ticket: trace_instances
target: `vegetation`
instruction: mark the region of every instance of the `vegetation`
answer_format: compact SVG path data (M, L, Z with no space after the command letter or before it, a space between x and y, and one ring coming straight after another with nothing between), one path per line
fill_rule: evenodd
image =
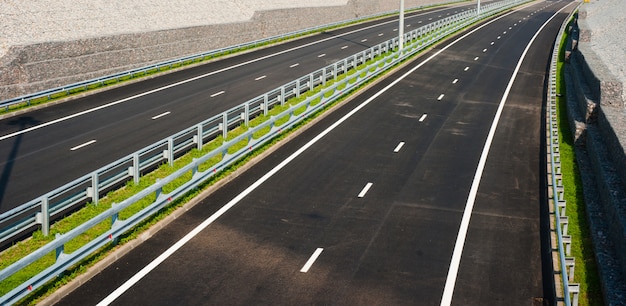
M575 259L575 270L574 281L580 284L579 305L604 305L601 289L600 281L597 268L586 211L583 192L583 186L576 160L574 140L568 122L567 112L566 89L564 78L564 54L568 33L564 33L557 65L557 108L557 119L559 128L560 150L563 183L565 192L564 196L568 206L566 213L569 219L568 227L568 233L572 238L572 255Z

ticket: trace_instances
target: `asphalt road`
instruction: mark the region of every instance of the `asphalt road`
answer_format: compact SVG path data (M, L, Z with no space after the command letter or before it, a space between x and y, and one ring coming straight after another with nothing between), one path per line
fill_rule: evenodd
M114 89L15 117L0 120L0 212L4 212L41 195L120 158L288 82L397 35L397 17L339 30L335 30L292 42L241 55ZM432 9L407 16L406 30L412 29L470 7L469 3L462 7ZM168 112L167 116L156 119L151 118ZM169 88L163 88L177 83L181 83Z
M410 305L539 305L554 303L546 199L544 132L545 77L555 36L572 5L567 1L539 1L488 24L454 43L441 45L366 91L208 197L198 205L60 301L59 305L93 305L110 296L114 305L277 304ZM517 65L531 38L554 15L527 50L524 61ZM225 205L231 208L213 221L205 221Z

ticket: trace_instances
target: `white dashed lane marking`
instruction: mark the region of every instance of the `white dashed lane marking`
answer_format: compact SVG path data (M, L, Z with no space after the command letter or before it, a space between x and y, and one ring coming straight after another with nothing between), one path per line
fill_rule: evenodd
M168 111L166 112L165 112L161 114L155 116L150 119L155 120L168 115L172 112Z
M365 195L369 190L373 184L373 183L369 182L371 183L367 183L360 193L358 194L358 198L363 198Z
M90 141L89 141L80 145L74 147L69 150L74 151L82 148L92 144L96 142L96 140L92 140Z
M215 93L210 96L211 97L215 97L221 95L225 93L225 91L222 91Z
M404 146L405 142L401 142L395 147L394 152L394 153L398 153L401 149Z
M308 271L319 256L322 253L323 249L324 248L317 248L316 250L305 264L301 269L300 272L304 273L308 272Z
M419 122L422 122L426 119L427 115L428 114L424 114L420 117Z
M296 63L291 65L288 67L293 68L299 66L299 63Z
M261 80L267 77L265 76L267 75L265 75L255 78L255 81Z

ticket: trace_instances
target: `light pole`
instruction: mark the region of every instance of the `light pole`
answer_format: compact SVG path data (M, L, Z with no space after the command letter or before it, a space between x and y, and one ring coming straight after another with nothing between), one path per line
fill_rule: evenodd
M400 6L399 25L399 51L402 52L404 41L404 0L400 0Z

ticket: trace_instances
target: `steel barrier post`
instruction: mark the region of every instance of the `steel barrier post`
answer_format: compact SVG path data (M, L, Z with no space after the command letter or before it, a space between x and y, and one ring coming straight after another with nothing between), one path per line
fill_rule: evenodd
M92 180L91 193L92 203L97 206L99 202L99 179L97 171L92 174Z
M140 173L140 166L139 155L140 154L136 153L134 154L133 155L133 173L132 173L135 184L137 184L139 183Z
M45 237L49 235L50 224L49 205L49 200L47 196L43 196L42 199L41 206L41 210L40 214L41 216L40 220L42 233Z
M201 123L197 125L197 136L196 134L197 140L196 139L197 148L198 150L202 150L203 144L203 128Z
M224 141L227 139L228 129L228 120L227 115L228 114L224 113L222 115L222 122L220 127L222 131L222 134Z
M167 153L168 164L171 166L173 166L174 154L174 141L173 137L169 137L167 141L168 143L168 150L167 148L168 155Z

